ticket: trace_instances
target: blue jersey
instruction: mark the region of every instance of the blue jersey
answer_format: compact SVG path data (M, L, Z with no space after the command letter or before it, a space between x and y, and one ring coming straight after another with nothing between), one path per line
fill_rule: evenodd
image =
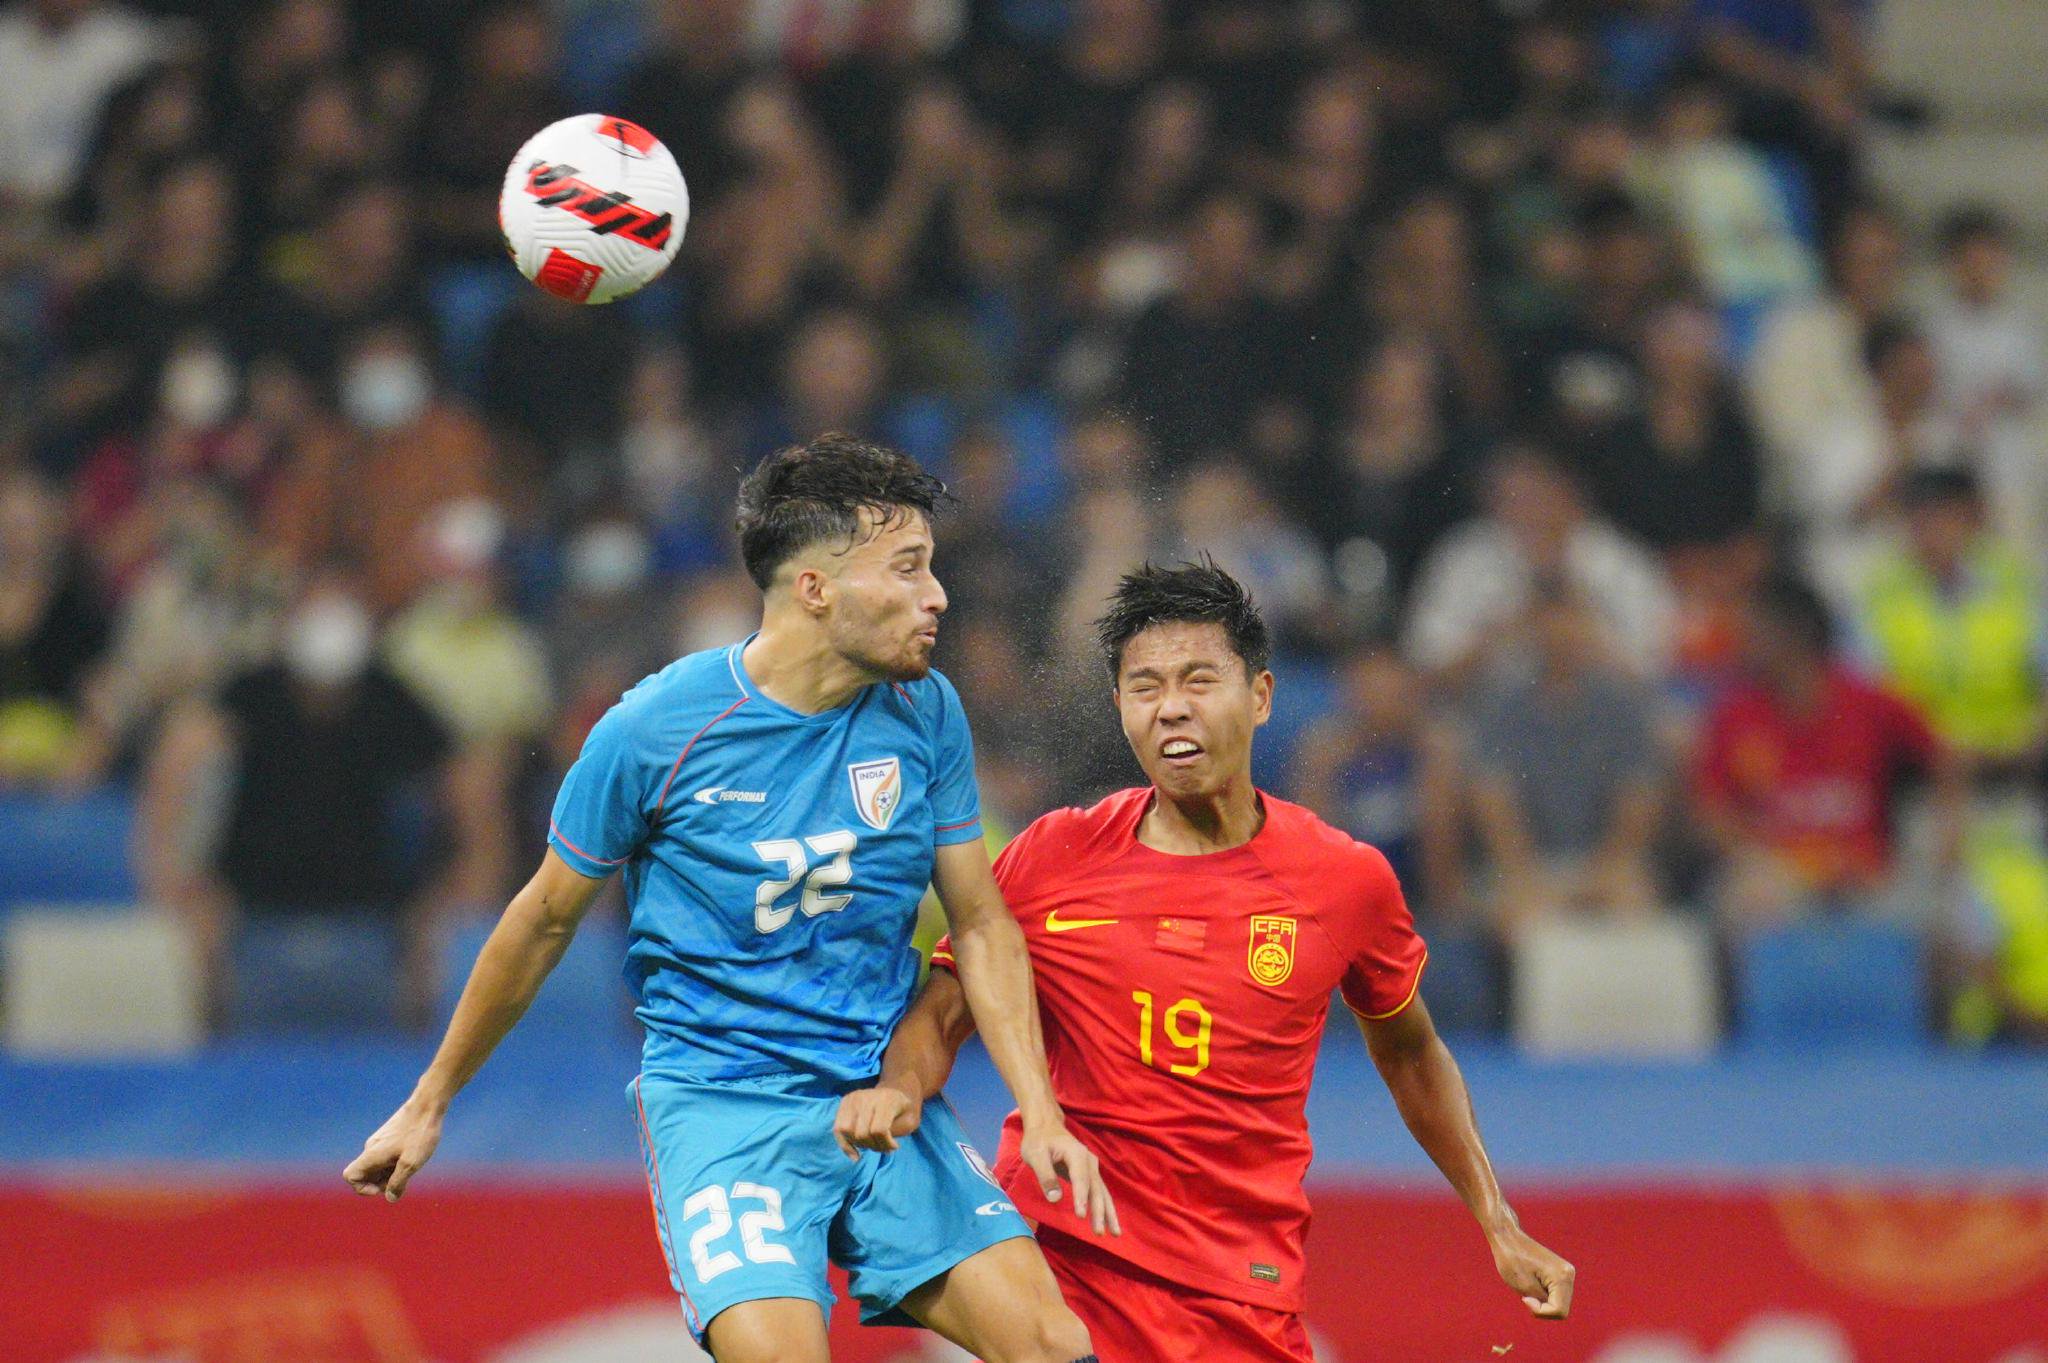
M938 672L911 683L869 685L844 706L809 716L770 699L746 676L738 644L684 657L636 685L595 725L557 795L549 844L573 869L595 878L623 868L631 922L626 974L646 1030L643 1067L704 1084L784 1075L850 1084L876 1075L885 1043L909 1002L920 962L910 940L938 846L981 837L971 739L955 688Z

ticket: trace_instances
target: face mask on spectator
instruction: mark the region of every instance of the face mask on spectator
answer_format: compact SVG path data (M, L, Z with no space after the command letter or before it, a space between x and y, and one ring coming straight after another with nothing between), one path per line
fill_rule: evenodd
M569 545L565 556L566 578L572 591L585 595L608 595L629 592L645 583L650 567L651 551L644 537L631 526L619 524L593 526L579 534Z
M413 423L424 411L432 395L431 379L423 363L403 355L370 355L352 362L343 377L340 396L343 413L355 425L377 433Z
M354 680L368 663L372 645L372 625L365 608L350 598L330 595L316 598L301 605L287 624L284 643L284 661L294 676L302 682L322 686L342 686Z
M182 347L167 360L160 379L159 400L164 414L178 426L190 429L213 427L225 420L232 410L237 390L236 375L223 354L212 346Z

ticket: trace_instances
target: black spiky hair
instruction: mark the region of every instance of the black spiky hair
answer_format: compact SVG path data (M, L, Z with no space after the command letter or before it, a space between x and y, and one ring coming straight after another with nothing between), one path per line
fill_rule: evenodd
M1174 623L1214 623L1222 626L1231 645L1245 665L1247 677L1254 677L1269 666L1271 650L1268 628L1259 609L1247 589L1204 552L1199 561L1186 561L1170 567L1149 563L1122 578L1105 612L1096 622L1097 639L1112 680L1119 678L1124 651L1130 640L1149 627Z

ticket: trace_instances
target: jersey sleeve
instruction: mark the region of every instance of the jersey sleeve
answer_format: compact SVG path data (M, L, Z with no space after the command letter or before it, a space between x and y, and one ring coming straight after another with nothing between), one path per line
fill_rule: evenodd
M930 796L934 819L934 841L938 846L969 842L983 837L972 740L969 726L956 689L948 679L936 671L931 674L937 688L940 706L934 734L933 785Z
M649 815L659 777L643 737L640 708L623 699L594 724L577 759L564 777L551 813L548 842L569 867L590 878L604 878L630 859L650 831Z
M1367 1021L1391 1018L1406 1009L1416 995L1427 954L1426 945L1417 932L1397 878L1384 856L1374 849L1360 845L1359 898L1352 907L1351 940L1343 944L1349 962L1340 987L1346 1004Z
M1051 815L1047 815L1030 824L999 853L993 864L993 873L1006 903L1013 906L1026 881L1034 850L1042 840L1039 829ZM933 967L951 970L958 969L953 955L950 932L941 937L932 952L930 963Z

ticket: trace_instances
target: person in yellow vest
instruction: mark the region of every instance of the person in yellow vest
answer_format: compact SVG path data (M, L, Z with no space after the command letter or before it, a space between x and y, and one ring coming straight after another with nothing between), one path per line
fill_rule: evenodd
M2001 1034L2048 1041L2048 839L2044 839L2040 786L2048 740L2048 600L2033 564L2018 548L1989 530L1976 475L1966 466L1915 469L1905 477L1900 490L1906 513L1902 540L1873 563L1862 592L1858 624L1867 658L1880 677L1920 711L1969 774L1974 799L1963 852L1966 884L1962 912L1951 936L1964 976L1951 1018L1957 1036L1977 1042Z

